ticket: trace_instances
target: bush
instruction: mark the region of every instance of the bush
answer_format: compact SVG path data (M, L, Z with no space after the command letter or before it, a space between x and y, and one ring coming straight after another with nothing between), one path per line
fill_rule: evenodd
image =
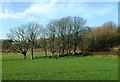
M86 34L83 40L84 45L88 47L85 47L88 49L86 50L93 51L108 51L114 46L119 44L120 40L119 38L120 38L117 30L117 26L110 22L106 23L103 25L99 27L92 29L90 32L86 33Z

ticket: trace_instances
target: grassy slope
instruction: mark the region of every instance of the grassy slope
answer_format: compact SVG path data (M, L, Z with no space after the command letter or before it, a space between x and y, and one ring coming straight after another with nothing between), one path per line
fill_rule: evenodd
M3 80L42 80L40 79L45 80L100 80L113 80L118 79L118 58L116 57L95 57L91 56L85 57L66 57L57 59L53 58L42 58L38 59L30 60L30 56L29 55L27 60L21 60L21 55L12 55L5 54L7 55L3 55ZM35 54L35 57L39 57L41 55L42 57L42 54Z

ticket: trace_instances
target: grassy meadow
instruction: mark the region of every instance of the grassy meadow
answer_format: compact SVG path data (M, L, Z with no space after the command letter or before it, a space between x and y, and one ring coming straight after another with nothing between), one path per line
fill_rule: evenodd
M118 78L118 58L117 56L109 57L95 56L75 57L71 56L67 57L62 57L57 59L55 58L43 58L44 53L37 53L39 54L34 54L35 59L31 60L30 57L30 55L27 55L27 59L25 60L22 59L22 55L20 54L3 54L2 57L2 77L3 80L117 80Z

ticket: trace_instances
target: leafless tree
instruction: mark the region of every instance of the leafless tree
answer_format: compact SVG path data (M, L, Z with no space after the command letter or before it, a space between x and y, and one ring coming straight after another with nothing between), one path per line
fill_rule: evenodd
M55 44L56 32L56 23L55 25L56 21L56 20L52 21L47 25L47 26L49 33L50 46L51 54L52 52L52 57L53 57L56 50L55 48Z
M12 39L15 43L14 45L16 45L24 56L24 60L26 58L26 54L29 48L31 48L31 59L33 59L33 50L35 46L37 38L39 37L40 30L39 27L41 26L36 23L30 23L28 24L22 25L16 28L12 29L11 29L9 34L7 34L8 38Z
M29 23L27 26L27 32L26 32L28 37L29 45L30 43L31 53L31 59L33 59L33 52L35 51L33 51L36 44L36 40L39 38L40 32L40 27L42 27L42 26L36 23Z
M44 50L46 58L47 56L47 50L48 40L47 42L48 32L47 34L48 29L44 27L40 28L41 33L40 31L40 39L42 44L41 45Z
M74 42L74 47L73 54L77 53L76 52L76 48L77 49L79 43L80 43L82 35L81 37L81 34L82 30L85 26L86 22L83 18L77 17L73 17L73 28Z
M21 25L21 26L19 26L18 28L14 28L10 30L10 33L8 33L7 35L9 39L13 40L14 41L15 46L16 46L14 49L16 50L16 49L19 49L23 55L24 60L26 58L26 54L29 48L29 43L27 38L27 35L26 32L27 32L27 29L25 28L25 25ZM16 47L18 47L16 48Z
M60 28L59 32L60 30L60 42L61 52L62 56L65 52L65 46L66 48L65 42L66 36L65 38L66 34L66 29L67 25L66 27L67 22L65 18L63 18L58 21L59 25L59 30Z

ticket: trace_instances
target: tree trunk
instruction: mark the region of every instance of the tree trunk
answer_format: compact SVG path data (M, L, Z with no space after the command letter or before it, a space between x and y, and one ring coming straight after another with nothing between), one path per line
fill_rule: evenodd
M23 58L25 61L26 57L26 54L23 54Z
M54 56L55 50L55 43L54 45L55 39L55 34L53 34L52 43L52 58Z
M54 54L52 44L50 47L51 49L51 51L52 59Z
M75 43L74 45L73 56L76 52L77 44Z
M69 39L68 48L68 55L70 55L70 41Z
M68 50L68 54L69 56L71 52L70 49L70 44Z
M47 52L46 48L44 49L45 53L45 57L47 57Z
M62 55L64 55L64 46L62 49Z
M46 48L47 44L45 37L44 40L44 46L43 44L44 48L45 57L47 57L47 46Z
M31 59L33 59L33 48L31 48Z
M58 53L58 59L60 54L61 53Z
M67 47L66 52L67 50L67 56L69 53L69 43L67 43Z
M61 48L60 43L60 38L58 42L59 42L58 44L59 48L58 53L58 58L60 56ZM59 38L59 37L58 36L58 38Z
M53 51L52 53L52 59L54 56Z
M54 55L54 49L52 49L52 59Z
M26 54L27 52L26 51L22 51L24 61L26 58Z
M70 38L68 34L68 45L67 54L70 55ZM69 34L70 34L70 33L69 32Z
M62 36L61 40L62 44L61 49L62 47L62 53L60 54L64 55L64 35L62 33L61 37Z
M59 58L61 50L60 44L59 46L58 57Z
M78 40L78 32L76 32L75 35L74 42L75 40L74 45L73 56L76 52Z

